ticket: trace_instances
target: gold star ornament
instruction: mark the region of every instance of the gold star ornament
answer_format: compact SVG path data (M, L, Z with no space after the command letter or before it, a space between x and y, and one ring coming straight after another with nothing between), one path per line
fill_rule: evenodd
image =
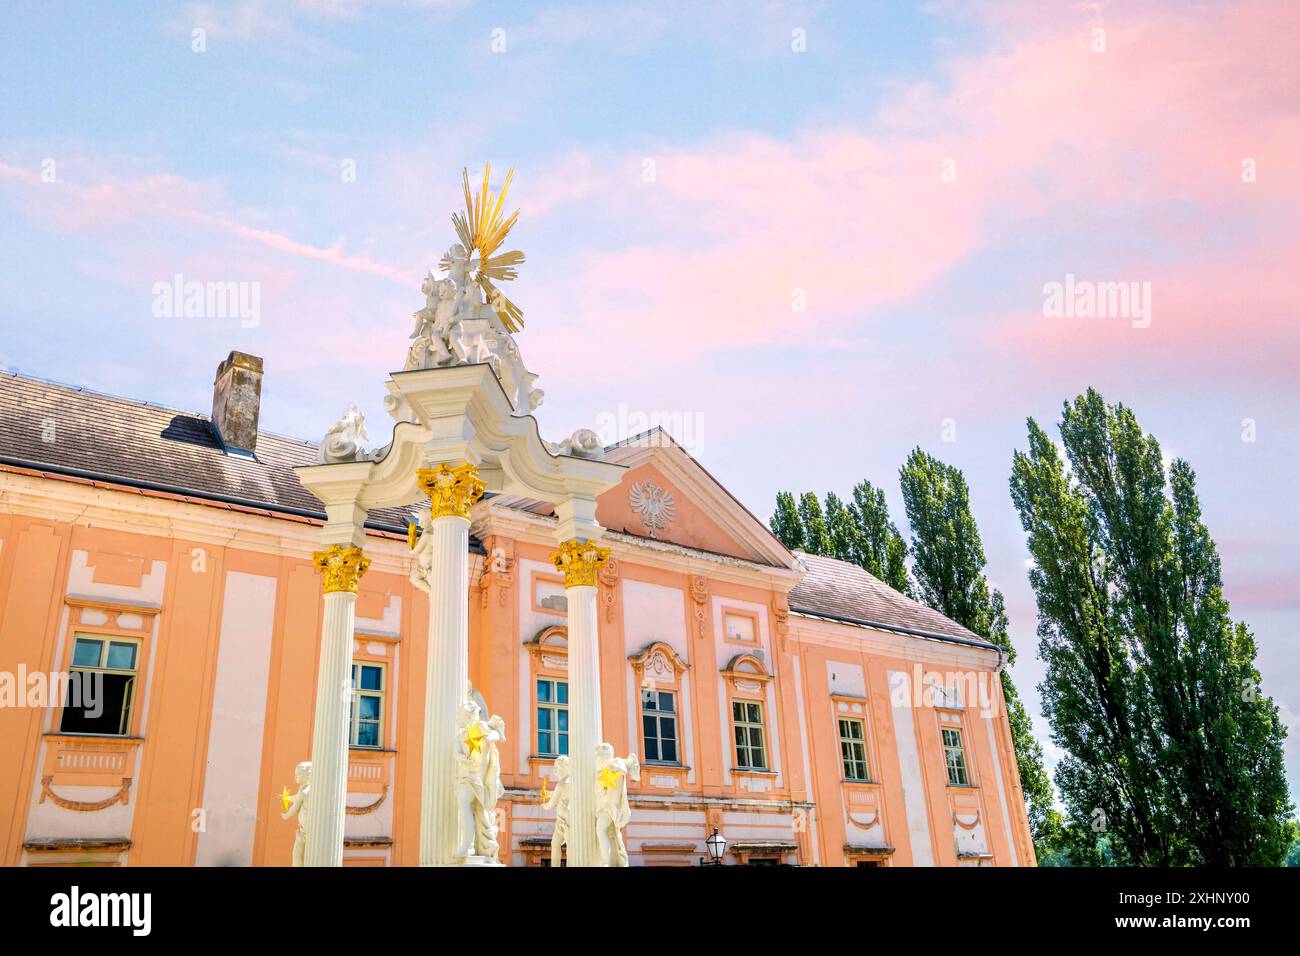
M279 795L279 799L282 807L282 811L287 812L292 803L292 795L286 786Z
M518 210L507 217L504 213L504 205L515 167L509 170L499 194L493 197L490 191L490 164L485 164L482 188L475 194L471 193L467 169L463 170L463 185L466 210L464 214L452 214L452 225L468 256L477 256L477 270L474 279L488 297L509 332L519 332L524 325L521 309L498 289L495 283L517 279L517 265L524 263L524 254L519 250L498 251L519 216ZM450 260L445 256L440 264L443 269L449 268Z
M619 779L623 776L622 772L610 767L602 767L598 773L598 781L604 790L608 790L618 785Z
M469 750L470 755L482 754L482 742L486 736L482 728L481 724L477 722L468 727L465 742Z

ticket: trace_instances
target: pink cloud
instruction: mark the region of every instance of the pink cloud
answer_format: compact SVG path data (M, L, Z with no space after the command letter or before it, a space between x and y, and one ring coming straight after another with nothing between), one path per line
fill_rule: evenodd
M1128 360L1168 365L1209 349L1255 350L1266 335L1274 344L1273 371L1293 362L1300 294L1294 275L1300 244L1293 228L1300 209L1294 190L1300 147L1300 57L1296 56L1294 7L1279 2L1251 5L1249 17L1233 6L1186 11L1143 4L1100 18L1091 6L1046 18L1031 3L994 6L992 52L951 60L943 87L923 83L901 91L865 132L852 128L803 133L786 142L762 136L726 137L685 149L646 150L655 170L654 183L641 182L643 155L570 154L540 178L539 215L573 218L595 208L607 228L621 220L636 227L623 241L587 255L570 274L555 269L529 290L542 313L559 317L626 365L650 339L669 342L679 358L782 343L821 345L864 330L892 306L916 301L975 252L1035 233L1054 238L1063 258L1026 285L1024 313L1004 322L983 322L977 314L947 317L976 350L992 345L1016 378L1027 364L1044 373L1122 347ZM1128 327L1054 324L1041 317L1041 284L1070 272L1096 280L1152 281L1157 318L1145 339ZM1087 275L1088 264L1105 256L1115 237L1126 243L1121 275ZM947 158L955 163L956 182L942 182L939 165ZM1106 30L1104 54L1090 49L1097 25ZM566 363L567 350L543 347L548 362ZM797 289L807 294L807 312L791 308ZM1242 182L1244 161L1259 173L1256 182ZM1118 238L1109 233L1116 218L1130 224Z

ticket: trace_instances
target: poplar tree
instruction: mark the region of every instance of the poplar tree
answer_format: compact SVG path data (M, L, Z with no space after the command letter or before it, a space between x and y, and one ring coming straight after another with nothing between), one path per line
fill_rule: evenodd
M869 481L863 480L853 487L849 512L857 531L856 539L857 551L848 559L904 595L912 597L912 586L906 565L907 545L890 517L884 489L874 488Z
M821 505L816 494L811 492L807 492L801 495L798 506L798 510L804 533L804 550L813 555L831 555L832 545L828 527Z
M852 563L860 552L859 531L847 506L833 491L825 496L825 517L830 546L828 554L837 559Z
M1042 749L1032 732L1032 723L1008 670L1017 657L1010 638L1003 594L990 588L983 572L986 561L979 532L970 507L968 486L962 472L917 448L910 454L899 474L907 517L912 530L913 570L922 601L1003 650L1006 664L1000 675L1021 787L1025 799L1037 857L1042 858L1052 851L1061 839L1062 819L1054 804L1050 780L1043 765Z
M1093 389L1065 405L1060 430L1065 455L1033 419L1028 419L1029 449L1014 454L1010 489L1035 563L1029 577L1039 605L1039 650L1048 670L1040 691L1054 741L1066 752L1055 778L1068 812L1075 859L1095 862L1103 846L1115 863L1142 865L1279 865L1293 832L1282 754L1284 732L1274 702L1260 693L1254 638L1244 623L1233 623L1222 590L1220 558L1202 518L1192 467L1177 459L1166 473L1157 439L1143 432L1130 408L1109 404Z
M779 491L776 500L776 508L770 520L770 527L775 537L789 550L803 549L804 545L803 525L792 493L788 491Z

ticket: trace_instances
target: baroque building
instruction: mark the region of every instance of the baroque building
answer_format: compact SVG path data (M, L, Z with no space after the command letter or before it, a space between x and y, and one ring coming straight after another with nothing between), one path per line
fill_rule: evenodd
M296 826L280 814L298 764L311 758L322 628L321 578L311 559L327 514L292 469L325 460L317 446L259 430L262 360L236 352L218 367L211 415L192 414L12 374L0 374L0 861L5 865L288 865ZM1035 862L998 675L1004 659L996 647L850 564L789 551L666 432L654 430L603 449L603 459L625 468L620 482L598 496L595 514L612 555L596 578L599 686L604 740L640 761L639 779L629 779L626 848L632 866L696 865L715 830L727 840L725 864L823 866L1026 866ZM569 754L569 645L565 581L552 561L557 516L551 504L489 492L469 514L469 679L504 727L496 818L501 862L549 866L554 814L544 800L558 757ZM362 867L419 863L430 597L412 583L411 510L381 507L366 518L364 551L371 564L357 585L350 675L344 708L348 738L343 863Z

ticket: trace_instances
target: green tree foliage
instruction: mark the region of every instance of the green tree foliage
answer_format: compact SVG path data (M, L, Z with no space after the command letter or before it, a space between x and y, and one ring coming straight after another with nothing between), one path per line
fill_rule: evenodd
M778 492L775 509L769 525L778 539L789 548L832 557L857 565L907 596L912 597L912 587L906 563L907 548L903 538L890 518L887 502L883 490L874 488L869 481L862 481L852 489L853 500L847 503L832 491L826 495L824 509L814 493L802 493L798 499L790 492Z
M1011 489L1035 565L1029 574L1039 608L1040 654L1048 668L1040 690L1054 740L1066 753L1055 776L1071 821L1067 829L1076 861L1097 862L1102 846L1118 865L1278 865L1290 843L1289 804L1282 760L1283 731L1273 700L1260 695L1254 638L1244 624L1232 622L1222 588L1219 555L1201 518L1193 471L1185 461L1174 461L1167 477L1157 439L1143 432L1131 410L1108 404L1092 389L1065 406L1060 428L1065 456L1033 418L1028 421L1029 449L1014 454Z
M804 550L815 555L831 556L833 550L831 538L824 512L816 494L807 491L799 498L798 511L804 533Z
M864 480L854 486L852 493L853 500L848 509L856 531L854 551L846 559L858 565L899 592L912 597L912 586L906 563L907 547L902 536L891 519L884 491Z
M1037 855L1047 857L1058 844L1062 834L1062 816L1054 809L1051 783L1043 764L1042 747L1033 736L1031 719L1018 694L1008 669L1017 655L1010 639L1004 599L1000 591L990 591L984 572L986 561L979 532L970 507L968 486L962 472L917 448L911 453L899 473L907 517L912 530L913 569L922 601L1002 649L1008 666L1001 671L1001 680L1019 773Z
M825 496L825 515L830 544L828 555L844 561L852 561L858 549L858 531L849 509L835 493L831 492Z
M779 491L776 500L776 508L770 520L770 527L775 537L790 550L804 549L804 535L802 522L792 493L787 491Z

